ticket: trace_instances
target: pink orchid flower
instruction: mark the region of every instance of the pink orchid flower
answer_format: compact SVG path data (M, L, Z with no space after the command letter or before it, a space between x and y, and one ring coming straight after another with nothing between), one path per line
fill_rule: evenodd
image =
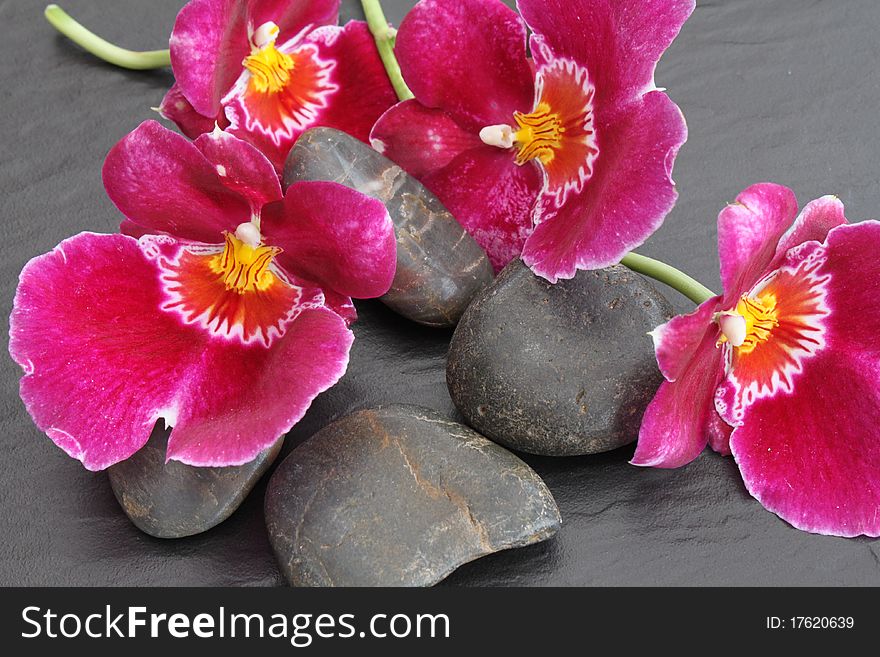
M317 125L338 128L366 142L374 121L397 100L366 24L357 20L338 28L339 0L192 0L180 10L170 40L171 63L176 82L163 101L159 111L192 138L212 130L215 123L257 146L280 171L292 145L303 131Z
M552 282L575 275L577 269L594 269L614 264L658 228L678 197L671 176L675 155L686 138L686 126L679 108L654 85L654 67L694 8L694 0L517 0L522 18L497 0L421 0L401 23L395 48L404 78L415 97L388 110L370 133L372 144L430 188L488 253L496 271L521 254L527 266ZM533 30L529 42L533 62L526 55L526 25Z
M63 450L94 471L128 458L145 444L158 419L173 427L167 450L167 458L198 466L237 466L254 458L298 422L314 398L344 375L353 336L347 325L354 317L350 297L377 297L389 289L397 261L391 221L383 204L333 182L299 182L283 193L271 163L252 146L221 130L190 141L148 120L110 151L102 172L108 195L127 218L126 231L140 236L81 233L31 261L22 271L10 323L10 353L24 371L19 392L35 423Z
M872 221L848 225L841 201L830 195L809 203L796 218L798 205L792 190L768 183L751 186L718 215L718 241L724 294L707 300L691 314L677 317L652 332L658 363L666 380L646 411L632 463L644 466L679 467L695 459L708 443L721 454L733 454L749 492L768 509L796 527L811 532L843 536L880 535L880 347L877 340L880 325L875 296L880 282L880 223Z

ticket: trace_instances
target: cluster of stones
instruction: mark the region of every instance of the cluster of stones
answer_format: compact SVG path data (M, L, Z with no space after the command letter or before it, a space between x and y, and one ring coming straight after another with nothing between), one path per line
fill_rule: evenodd
M493 280L487 256L429 191L380 154L342 132L322 127L303 134L292 150L283 174L286 186L298 180L333 180L384 201L397 232L398 273L383 302L402 316L429 327L454 327L445 372L449 394L468 427L429 409L406 405L365 408L334 421L292 450L271 476L265 499L266 528L282 572L290 584L302 586L433 585L471 559L549 539L560 529L562 519L554 498L540 477L510 450L546 456L587 455L619 448L635 441L642 414L661 381L647 332L671 316L670 304L644 279L621 266L581 273L552 286L515 260ZM280 454L283 438L247 465L224 468L198 468L164 460L168 433L157 429L148 444L132 458L109 469L110 483L124 511L138 528L153 536L172 539L206 531L231 515Z

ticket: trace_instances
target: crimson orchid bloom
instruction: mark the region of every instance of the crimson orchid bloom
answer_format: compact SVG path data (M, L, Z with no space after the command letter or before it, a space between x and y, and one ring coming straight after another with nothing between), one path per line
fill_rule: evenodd
M671 176L675 155L686 138L686 126L679 108L654 85L654 66L694 9L694 0L517 0L522 18L498 0L421 0L401 23L395 48L404 78L416 98L394 106L379 119L371 134L372 144L430 188L488 253L496 271L520 254L533 271L551 281L572 277L578 269L597 269L617 262L658 228L678 197ZM532 31L529 43L533 62L526 56L526 24Z
M676 317L653 332L658 363L666 379L644 416L633 464L676 468L696 458L708 443L722 454L733 454L749 492L764 506L798 528L819 534L880 536L880 348L877 339L880 323L875 294L880 284L880 222L847 223L841 201L829 195L809 203L796 219L798 206L793 191L779 185L761 184L748 188L718 216L718 243L724 294L705 301L692 314Z
M10 353L25 372L19 391L31 416L56 444L91 470L100 470L129 457L146 443L158 418L173 426L167 449L167 458L198 466L242 465L272 444L303 416L314 397L334 384L345 372L353 336L347 325L354 317L350 297L377 297L389 289L395 271L396 253L392 223L382 203L332 182L299 182L283 193L271 163L252 146L221 130L190 141L148 120L111 149L104 166L104 182L109 196L128 219L124 229L139 236L83 233L61 242L53 251L32 260L22 271L10 323Z
M303 131L317 125L338 128L366 142L374 121L397 100L366 24L357 20L338 28L339 0L192 0L179 12L170 40L171 63L176 82L159 108L163 116L173 121L191 138L212 130L215 123L257 146L280 171L292 145Z

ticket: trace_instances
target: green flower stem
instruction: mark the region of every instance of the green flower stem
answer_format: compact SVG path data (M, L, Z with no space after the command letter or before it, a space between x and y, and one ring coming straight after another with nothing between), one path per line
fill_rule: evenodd
M105 40L91 32L76 21L60 7L54 4L49 4L45 9L44 14L49 23L72 41L102 60L120 67L135 70L144 70L160 68L170 66L170 50L140 51L133 51L121 48Z
M401 101L410 99L414 97L404 81L396 58L394 54L395 31L391 29L385 17L379 0L361 0L362 5L368 26L375 40L376 46L393 88Z
M632 251L621 259L620 263L632 270L661 282L678 291L698 305L715 295L715 293L694 279L677 269L665 263L636 253Z

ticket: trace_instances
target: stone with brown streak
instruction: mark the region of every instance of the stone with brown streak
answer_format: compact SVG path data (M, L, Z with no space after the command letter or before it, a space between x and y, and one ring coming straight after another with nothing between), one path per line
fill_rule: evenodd
M442 327L454 326L475 294L492 281L493 271L485 253L431 192L391 161L365 144L343 132L330 128L314 128L302 134L288 156L284 172L284 187L301 180L324 180L337 182L385 202L396 229L398 267L392 287L381 300L400 314L424 325Z
M283 437L252 461L241 466L225 467L194 467L175 461L164 462L169 432L157 426L147 444L130 458L107 469L114 494L130 520L145 533L160 538L179 538L204 532L225 520L236 510L257 482L277 457L283 442Z
M540 477L516 456L468 428L433 411L413 406L393 405L358 411L330 424L294 450L275 470L266 493L266 520L271 543L281 569L290 584L301 586L425 586L437 583L461 565L489 553L539 542L554 535L562 522L555 501Z
M534 274L518 259L502 270L495 282L474 300L454 332L447 361L447 384L454 403L469 425L504 446L529 453L555 456L591 454L615 449L636 440L643 413L663 379L658 369L648 332L667 320L673 310L667 301L647 280L620 265L598 271L581 271L572 279L552 284Z

